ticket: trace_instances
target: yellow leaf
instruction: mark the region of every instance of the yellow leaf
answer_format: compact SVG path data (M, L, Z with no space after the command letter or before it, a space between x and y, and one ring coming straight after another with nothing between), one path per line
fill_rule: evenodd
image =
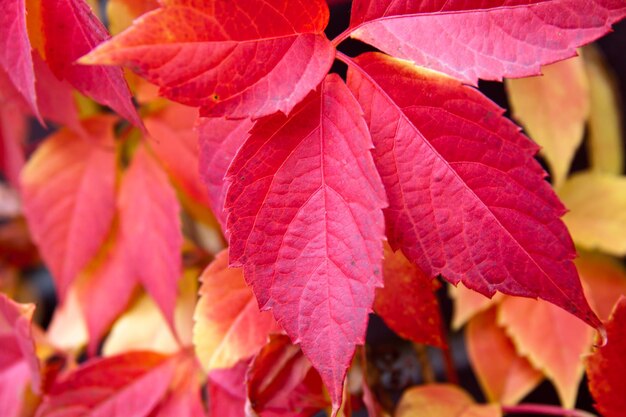
M499 407L495 405L481 405L475 404L472 398L464 391L460 388L454 385L444 384L432 384L419 386L406 390L402 397L395 413L395 417L498 417L502 415Z
M620 105L617 93L618 89L613 75L607 67L601 53L591 44L583 49L583 55L590 86L590 92L591 108L588 131L588 143L591 167L595 171L617 174L623 173L624 163L624 152L622 138L622 131Z
M506 86L514 118L522 124L532 139L542 147L542 154L549 164L556 188L565 180L575 154L583 139L584 127L589 114L589 87L583 61L579 56L570 59L543 67L543 76L506 80Z
M587 172L575 175L568 180L559 191L559 195L564 204L570 211L563 218L575 242L585 249L597 249L618 256L626 255L626 177L615 176L608 174Z

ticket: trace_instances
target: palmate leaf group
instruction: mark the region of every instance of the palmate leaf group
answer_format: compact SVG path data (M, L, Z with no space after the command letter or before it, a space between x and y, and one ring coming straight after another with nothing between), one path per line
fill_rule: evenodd
M429 281L438 276L491 297L497 292L549 301L597 329L603 326L586 300L574 263L575 247L561 218L566 211L534 157L539 148L499 108L473 87L481 79L494 80L538 74L541 66L575 55L575 49L603 35L626 14L623 0L429 0L353 1L349 29L332 41L324 33L330 15L322 0L166 0L142 3L141 14L127 30L111 38L83 0L32 1L4 0L16 25L0 28L0 46L13 41L18 59L0 52L0 74L20 100L19 111L69 125L39 148L21 179L25 209L35 239L53 273L61 298L66 299L73 285L83 308L92 351L115 318L124 310L138 284L155 299L173 333L176 297L183 266L179 255L183 246L176 191L193 197L186 208L209 204L230 245L206 271L196 318L195 345L211 381L211 391L238 404L253 392L264 392L263 372L286 375L300 368L307 376L312 365L329 391L334 415L341 409L345 378L357 346L363 343L378 289L387 281L402 309L384 308L395 296L379 290L375 310L402 336L443 346L439 318L430 321L431 338L407 331L406 310L426 319L436 307ZM63 83L54 89L67 94L69 85L114 110L140 129L122 145L111 138L115 118L98 116L79 123L69 115L56 113L35 86L38 61ZM181 138L185 157L176 158L170 136L188 130L195 115L173 106L146 105L143 120L132 105L127 83L119 66L125 66L159 87L159 95L199 109L198 133L200 156L190 145L196 136ZM149 408L165 416L198 382L182 383L169 367L183 367L190 376L195 363L185 349L170 357L144 358L146 374L168 372ZM123 356L92 364L72 374L50 391L41 413L51 413L66 405L64 396L96 369L131 359ZM231 305L224 319L214 308L218 279L241 278L235 267L239 266L261 309L273 314L248 311L254 304L246 286L234 281L224 285L224 297L243 303L244 312ZM340 52L342 41L350 36L381 50L352 57ZM432 309L411 306L414 297L401 285L419 286ZM389 274L396 255L411 268L398 283ZM289 366L269 370L259 357L288 358ZM240 385L248 368L248 394L227 389L229 378ZM329 72L336 58L348 65L346 80ZM190 167L198 159L206 189L201 189ZM293 390L312 390L309 377L293 382ZM279 399L265 397L259 402L282 410ZM117 299L108 306L100 290L115 292ZM280 335L281 330L301 349L304 357ZM69 222L63 217L64 208L73 212ZM151 133L162 146L145 140ZM25 24L26 6L33 20ZM223 353L231 342L239 348ZM262 325L247 330L251 320ZM511 342L498 333L507 349ZM102 183L95 191L85 186ZM255 362L245 362L260 351Z

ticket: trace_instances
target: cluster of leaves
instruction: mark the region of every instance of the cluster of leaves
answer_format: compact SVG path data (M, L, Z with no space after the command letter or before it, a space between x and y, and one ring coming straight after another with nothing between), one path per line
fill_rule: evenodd
M565 407L573 407L584 366L581 357L592 349L594 327L608 334L609 342L586 361L591 388L605 417L621 414L620 396L613 390L625 373L623 332L626 326L626 274L610 256L626 255L626 206L619 130L606 117L615 106L600 59L589 49L583 56L545 68L546 77L506 81L515 116L541 146L554 178L553 190L535 156L539 147L474 87L479 79L517 78L538 74L541 66L576 55L575 49L600 37L626 15L624 0L353 1L349 28L331 42L324 34L330 13L322 0L109 0L106 11L113 39L85 0L4 0L0 26L0 167L11 189L5 187L9 237L4 239L0 304L0 416L199 416L207 413L201 390L206 389L211 416L310 416L327 407L333 416L363 405L371 415L384 415L369 387L363 345L369 315L373 310L399 335L414 342L448 349L436 296L437 276L460 287L454 290L456 327L468 323L466 334L471 362L489 400L499 405L478 405L455 385L427 385L407 390L394 415L497 416L516 404L545 377L553 382ZM32 323L34 306L18 303L18 270L37 263L33 241L53 277L60 305L45 332ZM580 142L588 122L593 165L589 172L566 176ZM61 126L38 144L27 162L29 120ZM350 36L379 49L353 58L336 49ZM346 80L329 71L336 58L348 66ZM578 261L570 233L579 247L606 253L585 253ZM29 232L18 215L23 208Z

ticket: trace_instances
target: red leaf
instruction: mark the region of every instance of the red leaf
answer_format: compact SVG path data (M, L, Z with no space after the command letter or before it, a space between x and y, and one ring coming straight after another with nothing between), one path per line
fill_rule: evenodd
M97 359L86 363L60 380L52 387L37 413L37 417L52 417L59 416L70 417L89 416L126 417L130 416L139 417L148 416L150 412L164 397L176 370L177 358L146 351L147 352L134 352L104 359Z
M33 113L39 117L35 87L35 76L31 52L31 48L26 25L25 0L1 0L0 5L2 12L0 16L0 71L4 70L8 75L12 83L26 101Z
M456 285L460 280L468 287L491 297L496 291L518 296L540 297L565 309L596 327L602 325L586 302L576 270L572 262L576 252L567 231L559 217L565 210L544 179L545 174L533 157L538 149L514 124L501 116L502 110L475 90L447 77L380 54L361 55L350 67L348 77L350 87L363 107L375 145L374 158L391 204L386 211L387 233L392 247L399 248L429 276L440 274Z
M226 250L219 253L203 273L201 277L200 299L197 304L194 316L194 344L199 359L207 372L217 368L228 368L243 360L248 359L259 351L267 342L270 333L277 333L281 331L270 312L260 312L254 295L244 281L242 269L228 268L228 254Z
M287 337L280 336L275 338L263 348L251 363L247 376L248 406L258 415L264 417L279 417L287 415L297 417L308 417L327 407L328 403L324 396L322 381L320 377L298 347L292 345Z
M46 59L54 74L61 80L66 80L77 89L100 103L110 107L122 116L137 126L141 126L141 121L132 103L130 91L120 68L97 66L86 66L78 64L76 60L110 37L106 29L92 12L84 0L49 0L42 3L41 7Z
M616 306L609 321L606 326L608 341L607 345L598 349L595 353L587 358L586 365L590 391L596 402L596 407L604 417L622 417L626 408L626 396L624 396L624 377L626 373L626 358L624 354L626 347L626 297L621 297Z
M245 413L246 399L246 389L245 380L249 365L249 361L242 361L233 367L228 369L212 371L208 376L209 400L209 413L211 417L243 417L247 414Z
M202 107L203 116L259 117L281 111L286 114L313 89L319 84L331 66L334 56L334 49L323 33L329 17L327 5L321 0L206 1L170 0L165 2L163 7L147 14L135 21L133 26L86 57L83 62L127 65L142 76L161 87L161 94L181 103Z
M384 288L377 288L374 306L375 312L380 315L388 326L400 336L418 343L422 343L445 348L445 337L442 333L443 326L441 319L438 301L433 291L438 287L437 282L427 276L417 267L408 261L401 251L393 252L389 245L385 245L385 257L383 266Z
M477 79L500 80L504 77L519 77L539 74L540 66L576 55L575 48L591 42L608 32L612 24L626 16L626 6L622 0L503 0L495 2L484 1L414 0L354 0L350 26L355 28L352 37L362 40L394 56L410 60L419 65L449 74L465 82L477 84Z
M225 225L224 203L227 191L224 181L228 168L234 158L237 151L242 145L254 123L249 119L232 120L223 118L201 118L198 127L200 146L200 164L202 178L207 188L211 207L215 215L222 225Z
M182 264L181 257L183 240L180 225L179 213L180 209L175 193L168 180L167 176L158 164L147 152L144 147L138 147L130 166L123 178L119 193L118 207L121 219L120 230L128 261L137 280L144 286L160 307L165 317L174 329L173 316L178 288L177 284L182 274Z
M24 111L25 103L2 69L0 69L0 173L2 173L13 187L19 188L19 180L20 172L25 162L25 157L24 142L27 136L28 128L26 117Z
M289 117L278 114L258 121L230 167L227 179L231 182L226 201L232 266L243 265L246 279L251 285L262 308L272 308L275 317L295 343L300 343L303 351L318 371L329 390L335 409L341 401L343 380L357 344L363 344L367 321L374 297L374 288L381 285L382 242L384 230L381 208L386 205L384 193L370 153L372 145L358 105L338 76L330 74L319 89L297 106Z
M62 130L49 137L40 147L29 161L23 172L22 179L24 212L28 220L30 229L46 263L51 270L56 283L59 296L63 299L72 281L96 254L108 234L115 211L115 155L113 133L114 117L99 116L85 121L83 126L89 137L83 138L68 130Z

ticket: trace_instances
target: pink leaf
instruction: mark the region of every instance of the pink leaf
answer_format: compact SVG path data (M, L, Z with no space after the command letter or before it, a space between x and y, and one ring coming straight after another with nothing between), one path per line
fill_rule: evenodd
M502 117L502 110L475 90L447 77L380 54L369 53L358 58L349 67L348 84L363 107L375 146L374 158L391 204L386 211L387 233L392 247L399 248L429 276L440 274L454 284L462 280L467 287L491 296L497 291L518 296L539 297L558 305L596 327L600 327L600 322L585 300L578 275L572 261L575 255L574 246L560 217L565 210L544 178L545 173L533 158L537 148L513 123Z
M98 66L87 66L78 64L76 60L110 37L106 29L92 12L84 0L49 0L42 3L41 9L43 25L43 32L46 40L45 45L46 60L55 75L62 80L66 80L81 92L102 104L109 106L119 114L137 126L142 126L141 122L132 102L130 93L121 68Z
M478 79L500 80L504 77L519 77L539 74L540 66L576 55L575 49L596 39L608 32L612 24L626 16L626 4L621 0L501 0L497 1L475 0L471 1L455 0L354 0L350 24L355 30L351 35L394 56L414 61L416 64L449 74L465 82L476 84Z
M335 411L341 402L343 381L357 344L363 344L368 316L372 309L375 287L381 286L383 224L382 209L386 204L384 193L370 153L372 144L358 105L338 76L329 74L319 91L310 94L289 116L275 115L258 121L246 142L239 151L229 170L228 179L231 183L226 199L231 262L234 266L243 265L246 279L252 286L262 308L271 308L276 318L295 343L300 343L303 351L318 371L329 390Z

